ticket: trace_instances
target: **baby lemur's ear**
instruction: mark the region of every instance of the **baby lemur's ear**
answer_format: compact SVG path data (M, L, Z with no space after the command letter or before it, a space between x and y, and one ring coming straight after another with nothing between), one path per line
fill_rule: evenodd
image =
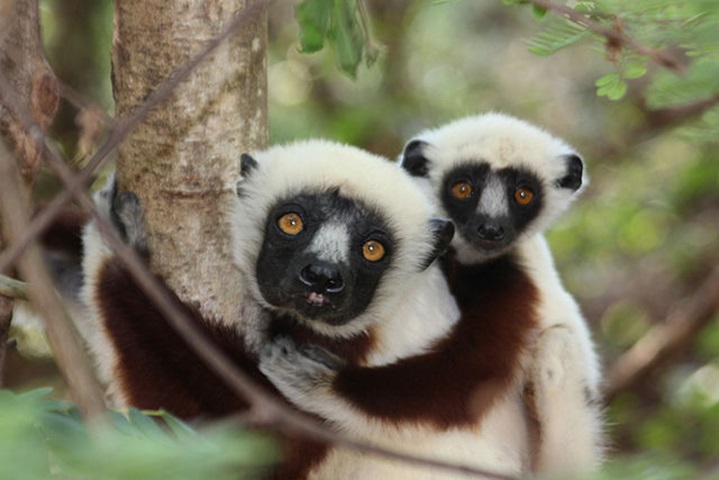
M406 170L411 176L422 177L427 177L429 173L429 161L424 155L424 147L429 144L420 140L412 140L406 145L399 165Z
M564 188L576 191L582 186L584 166L582 158L578 155L574 153L561 157L561 160L565 162L566 168L565 176L560 178L555 181L555 185L559 188Z

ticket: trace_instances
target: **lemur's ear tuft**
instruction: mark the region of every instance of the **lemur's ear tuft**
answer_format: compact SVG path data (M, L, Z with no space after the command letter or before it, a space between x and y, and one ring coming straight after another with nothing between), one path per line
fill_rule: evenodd
M582 158L576 154L570 154L563 157L566 167L566 174L561 178L557 179L555 183L557 187L569 189L573 191L577 191L581 187L583 179L583 171L584 167Z
M253 170L257 169L258 163L250 154L244 153L241 156L241 168L240 172L243 177L249 176Z
M405 147L400 163L401 167L407 171L411 176L422 177L427 177L429 173L429 162L425 156L423 151L427 143L421 140L411 140Z
M244 192L243 191L243 183L245 179L249 178L252 174L258 167L258 162L250 155L246 153L241 154L240 171L240 177L236 185L236 193L238 197L242 197Z

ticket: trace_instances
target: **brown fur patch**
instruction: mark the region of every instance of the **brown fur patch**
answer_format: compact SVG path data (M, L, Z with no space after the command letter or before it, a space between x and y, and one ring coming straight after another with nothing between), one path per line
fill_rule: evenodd
M537 288L512 256L508 255L479 265L460 265L451 251L443 261L443 268L462 315L450 335L439 342L428 353L400 360L393 364L374 368L351 367L340 372L335 383L336 390L358 408L375 417L398 422L408 421L429 424L442 429L475 423L503 396L520 369L523 355L527 350L538 324L535 306L538 300Z
M40 241L43 247L47 250L61 252L78 259L78 265L83 251L82 238L82 232L84 225L89 221L90 215L77 209L66 208L60 211L41 236ZM42 212L42 207L36 212L37 213Z
M114 345L118 360L114 369L129 404L140 409L164 409L183 419L217 418L244 411L248 408L248 403L229 389L218 375L204 363L174 330L117 260L113 259L104 265L99 275L96 299L103 313L104 325ZM182 303L168 287L167 291L195 323L236 366L251 374L254 380L270 390L275 390L257 368L257 358L245 349L243 340L236 329L204 320L196 310ZM325 457L328 447L321 443L295 437L286 439L282 446L285 453L284 461L269 474L268 479L301 479Z

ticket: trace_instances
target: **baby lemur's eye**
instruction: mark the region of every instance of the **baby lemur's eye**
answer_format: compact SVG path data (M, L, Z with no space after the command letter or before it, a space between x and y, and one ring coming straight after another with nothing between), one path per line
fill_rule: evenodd
M278 219L277 224L281 231L286 234L293 236L299 234L303 230L304 226L303 222L299 214L292 212L283 215Z
M462 200L466 199L470 197L472 193L472 187L469 183L465 181L461 181L453 185L452 189L452 193L455 198Z
M362 248L362 254L365 259L371 262L377 262L381 260L385 255L385 249L383 244L378 241L374 240L370 240L365 242Z
M533 202L534 195L530 189L524 188L517 188L514 193L514 198L517 203L522 206L526 206Z

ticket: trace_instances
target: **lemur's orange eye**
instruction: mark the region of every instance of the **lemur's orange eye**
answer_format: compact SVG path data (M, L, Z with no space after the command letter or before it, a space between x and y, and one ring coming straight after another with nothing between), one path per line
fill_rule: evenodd
M363 257L367 260L371 262L377 262L381 260L385 255L385 249L382 243L378 241L374 240L370 240L363 244L362 251Z
M303 229L304 225L302 220L299 214L292 212L283 215L279 218L277 224L281 231L286 234L294 236L300 233Z
M457 183L453 185L452 189L452 193L455 198L462 200L466 199L470 197L472 193L472 186L467 182L463 181Z
M529 189L525 188L517 188L514 193L514 198L517 203L522 206L526 206L530 204L533 200L534 195Z

